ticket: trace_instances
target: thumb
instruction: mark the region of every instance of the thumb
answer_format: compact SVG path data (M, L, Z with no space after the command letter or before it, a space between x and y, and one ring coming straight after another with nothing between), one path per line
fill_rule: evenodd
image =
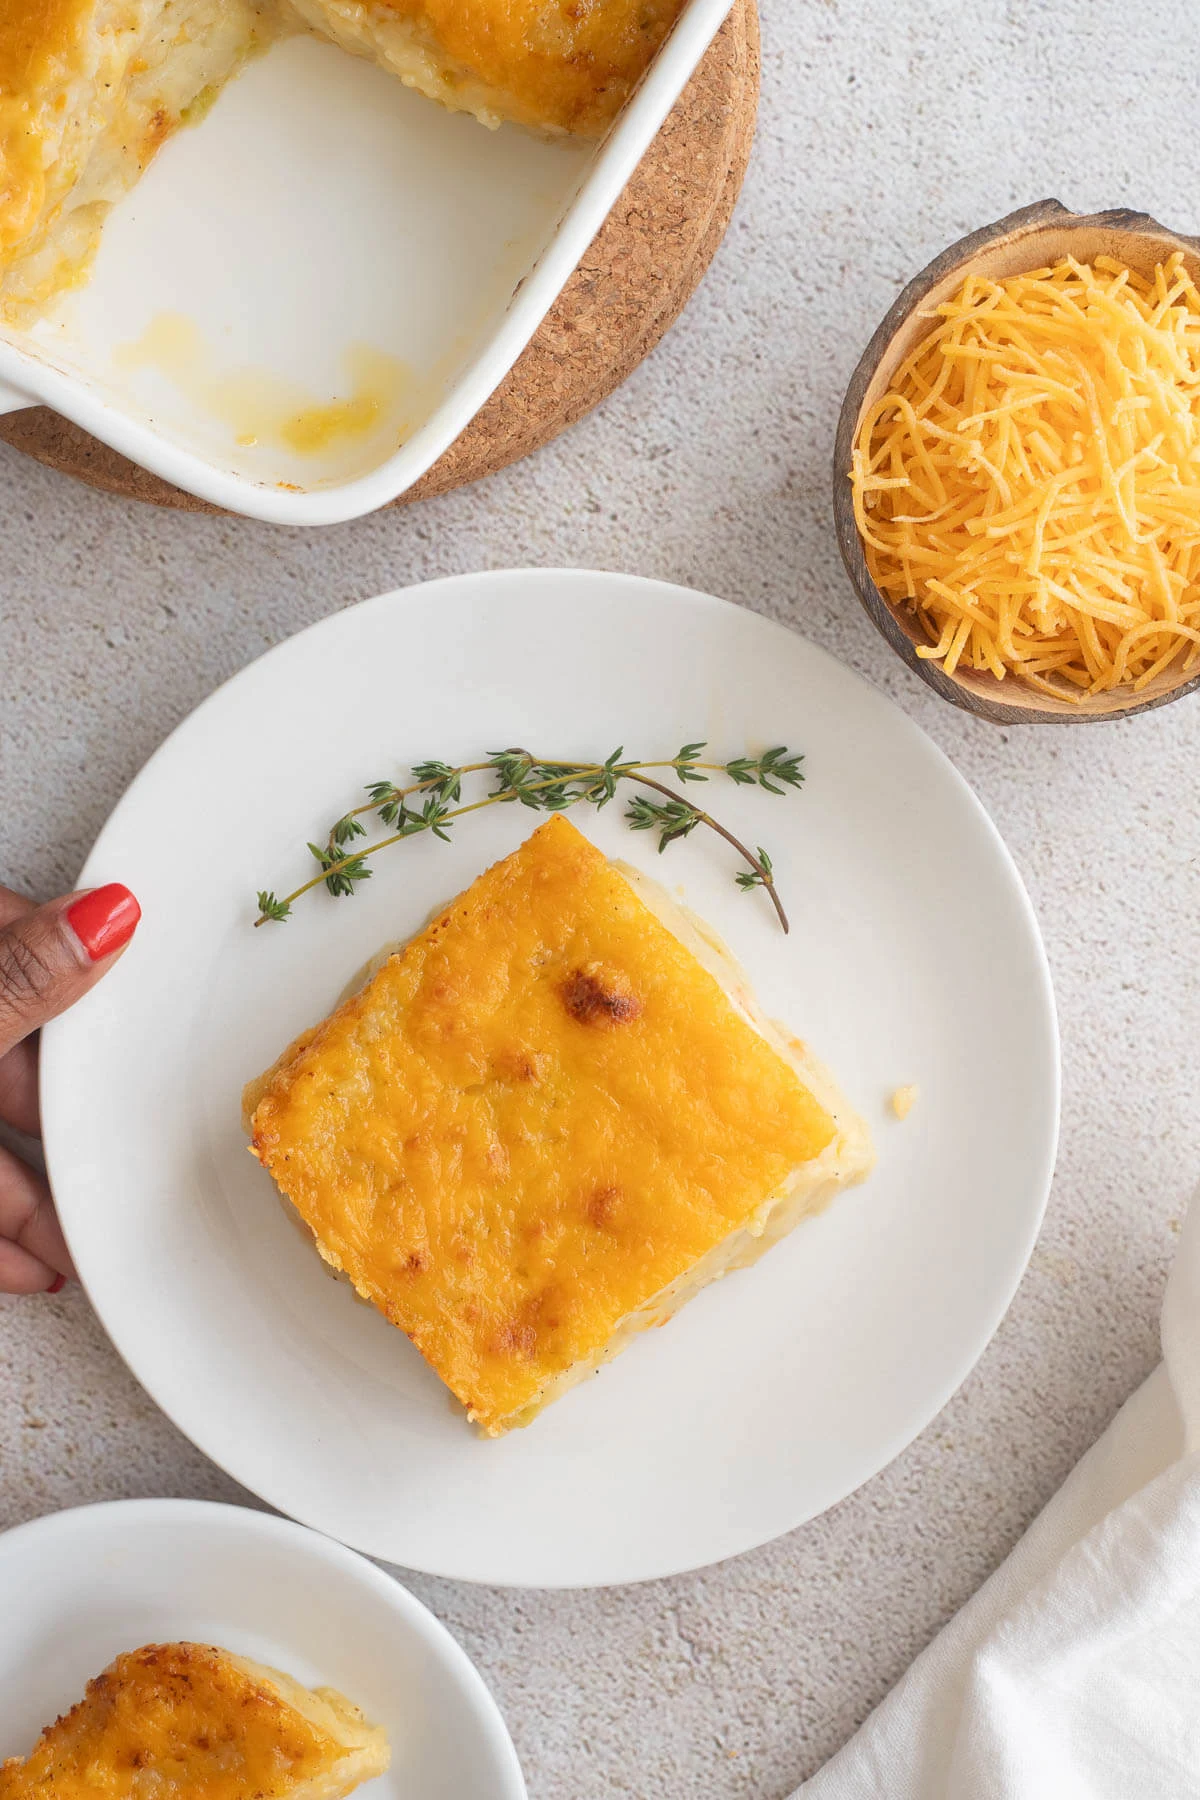
M36 1029L77 1001L102 975L133 934L140 917L140 906L129 888L115 883L53 901L12 921L0 933L0 1058Z

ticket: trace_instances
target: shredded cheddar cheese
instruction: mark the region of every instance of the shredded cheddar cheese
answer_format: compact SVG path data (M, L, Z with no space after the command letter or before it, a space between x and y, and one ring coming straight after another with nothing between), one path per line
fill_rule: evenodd
M1000 282L974 275L931 316L934 326L861 421L851 469L856 517L870 573L885 599L913 607L931 639L916 652L952 673L959 667L1017 678L1057 697L1077 700L1119 688L1144 689L1167 671L1187 671L1200 659L1200 295L1177 252L1146 279L1106 256L1084 265L1072 259Z

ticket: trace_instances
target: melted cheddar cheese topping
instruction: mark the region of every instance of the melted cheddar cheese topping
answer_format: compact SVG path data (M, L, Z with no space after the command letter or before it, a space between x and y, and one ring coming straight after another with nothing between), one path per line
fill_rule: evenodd
M0 0L0 254L29 230L42 202L47 133L41 119L44 91L78 54L80 43L94 0Z
M85 1699L46 1731L28 1759L0 1764L0 1800L157 1800L280 1800L301 1783L314 1781L335 1769L343 1753L338 1741L315 1726L276 1692L218 1649L187 1643L148 1646L121 1656L88 1686Z
M253 1148L313 1232L322 1255L411 1339L484 1430L505 1429L561 1373L603 1352L618 1325L748 1222L794 1170L832 1143L835 1123L784 1059L735 1007L718 982L569 821L556 816L488 872L275 1068L252 1115Z
M410 21L425 41L490 88L507 96L510 116L526 124L597 136L610 124L645 71L681 11L683 0L381 0L381 10Z
M0 0L0 97L18 96L40 82L54 58L70 51L78 41L85 22L93 10L95 0Z

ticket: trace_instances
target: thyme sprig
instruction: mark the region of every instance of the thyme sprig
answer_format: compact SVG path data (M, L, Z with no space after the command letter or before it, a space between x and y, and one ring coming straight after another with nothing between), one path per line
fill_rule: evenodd
M320 870L283 899L270 890L259 890L256 925L287 920L297 899L323 883L332 895L346 897L373 874L368 859L402 839L428 832L448 843L454 821L493 804L515 803L543 812L563 811L581 802L601 808L613 800L623 780L648 791L631 796L624 816L631 829L657 832L659 853L703 824L710 828L734 849L747 866L735 875L739 888L766 890L785 933L790 926L776 887L771 857L760 845L753 850L689 797L660 781L650 771L671 770L682 785L703 782L720 773L739 785L755 785L776 796L803 784L802 756L778 745L756 757L742 756L723 763L702 760L705 742L685 744L673 758L645 762L626 758L622 745L602 763L545 760L520 747L489 753L486 760L457 766L433 759L413 766L411 783L373 782L366 787L368 798L335 821L324 844L307 844ZM462 804L464 778L491 774L494 783L484 797ZM373 813L390 834L360 847L356 841L369 835L363 820Z

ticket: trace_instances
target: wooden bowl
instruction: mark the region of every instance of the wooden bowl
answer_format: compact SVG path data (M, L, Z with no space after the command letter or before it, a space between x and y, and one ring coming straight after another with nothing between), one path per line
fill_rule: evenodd
M1001 724L1080 722L1129 716L1156 708L1200 688L1200 674L1167 671L1138 693L1128 689L1073 701L1051 699L1010 677L1002 682L987 673L962 669L949 676L936 662L916 656L916 647L930 642L917 616L908 608L885 599L870 576L854 515L849 470L858 428L865 411L886 391L897 368L930 330L929 312L956 291L969 271L1000 279L1048 265L1068 254L1083 262L1106 254L1147 275L1173 252L1182 250L1190 275L1200 283L1200 239L1179 236L1147 215L1121 209L1093 215L1074 214L1053 199L1020 210L957 241L933 261L903 290L872 338L851 379L840 414L834 454L834 515L843 561L868 616L909 667L946 700L985 719Z

